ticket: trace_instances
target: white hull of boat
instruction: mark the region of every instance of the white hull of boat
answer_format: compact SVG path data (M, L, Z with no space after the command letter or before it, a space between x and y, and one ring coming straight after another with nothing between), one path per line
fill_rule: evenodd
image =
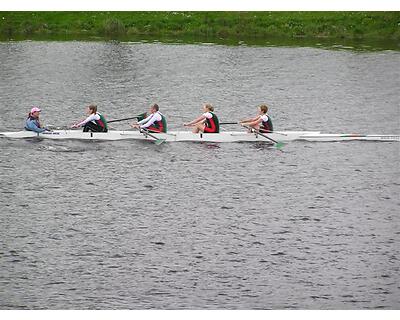
M309 134L302 136L300 140L316 142L325 142L346 141L372 141L395 142L400 142L400 135L370 135L348 134Z
M55 131L44 132L39 134L31 131L5 132L0 133L0 137L13 138L34 138L53 139L57 140L62 139L91 140L107 140L111 141L122 140L145 140L154 141L154 138L138 131L118 131L114 130L106 133L99 133L83 132L79 130L53 130ZM400 141L400 135L369 135L347 134L322 134L318 131L275 131L277 132L264 134L274 140L281 142L286 142L298 140L305 141L319 141L323 142L342 141ZM159 139L163 139L168 142L180 142L184 141L201 142L265 142L270 143L270 140L258 134L245 132L231 132L225 131L217 134L213 133L199 133L197 134L185 131L171 131L167 133L152 133L151 135Z

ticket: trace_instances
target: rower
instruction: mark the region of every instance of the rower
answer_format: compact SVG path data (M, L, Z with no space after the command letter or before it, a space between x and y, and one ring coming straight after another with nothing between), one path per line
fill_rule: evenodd
M268 110L268 106L264 104L259 106L259 111L257 116L253 118L241 120L240 123L243 126L247 126L255 129L262 133L270 133L273 131L273 127L271 117L267 114Z
M42 126L39 120L41 109L37 107L33 107L28 115L28 116L27 120L26 118L25 129L29 131L33 131L39 133L41 133L45 131L50 131L47 129L42 127Z
M150 115L144 119L136 123L131 125L134 128L145 129L150 132L155 133L166 133L167 131L167 122L165 117L159 110L159 106L156 104L154 104L150 106Z
M106 120L103 115L97 112L97 106L93 104L92 104L87 107L87 108L86 112L88 116L87 118L79 123L72 125L72 128L75 128L83 126L83 132L107 132L108 128Z
M185 123L184 126L193 127L192 133L196 133L202 132L207 133L219 133L219 122L218 118L214 113L214 107L210 104L204 104L203 109L204 113L200 116L192 121L188 123Z

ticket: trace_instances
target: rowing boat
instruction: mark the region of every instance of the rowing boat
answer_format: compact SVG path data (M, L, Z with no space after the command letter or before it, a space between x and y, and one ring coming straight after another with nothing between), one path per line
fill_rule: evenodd
M32 138L55 139L103 140L126 140L130 139L135 140L155 140L152 136L170 142L186 141L201 142L253 142L260 141L271 142L267 139L257 134L245 132L229 132L227 131L219 133L194 133L186 131L171 131L167 133L152 133L150 137L146 132L134 131L121 131L113 130L106 133L86 132L75 130L56 130L41 133L37 133L30 131L8 132L0 133L0 136L11 138ZM278 139L286 141L298 140L300 136L307 134L312 134L316 135L320 132L312 131L281 131L283 132L269 133L268 136L274 139Z
M30 131L6 132L0 132L0 137L13 138L32 138L53 139L57 140L62 139L93 140L147 140L162 139L168 142L190 141L195 142L265 142L269 143L272 142L265 137L254 133L244 132L226 131L219 133L195 133L184 131L171 131L167 133L153 133L149 135L144 132L134 131L121 131L113 130L106 133L86 132L75 130L56 130L41 133L37 133ZM317 131L276 131L264 134L270 138L282 142L286 142L298 140L303 141L318 141L322 142L345 141L382 141L391 142L395 141L400 142L400 135L371 135L349 134L324 134Z

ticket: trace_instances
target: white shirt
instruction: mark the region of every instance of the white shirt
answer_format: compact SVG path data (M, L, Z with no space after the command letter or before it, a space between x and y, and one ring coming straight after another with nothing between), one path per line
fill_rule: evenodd
M162 119L161 113L158 111L154 113L149 115L148 117L138 122L138 123L140 126L140 128L147 128L154 124L157 121L161 121Z
M204 116L208 119L211 119L213 117L211 113L209 112L207 112L202 115Z
M260 118L263 122L267 122L269 119L267 115L265 114L264 114L260 116Z
M77 125L77 126L81 126L86 124L87 123L91 121L95 123L96 120L100 120L100 118L99 114L95 113L96 114L92 114L89 116L84 120Z

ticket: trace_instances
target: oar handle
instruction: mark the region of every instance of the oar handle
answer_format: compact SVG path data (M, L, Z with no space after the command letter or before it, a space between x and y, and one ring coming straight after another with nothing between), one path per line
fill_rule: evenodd
M253 131L259 135L275 143L276 144L277 144L279 143L275 140L271 138L266 135L265 135L258 130L254 128L244 125L243 127L244 127L252 131Z

